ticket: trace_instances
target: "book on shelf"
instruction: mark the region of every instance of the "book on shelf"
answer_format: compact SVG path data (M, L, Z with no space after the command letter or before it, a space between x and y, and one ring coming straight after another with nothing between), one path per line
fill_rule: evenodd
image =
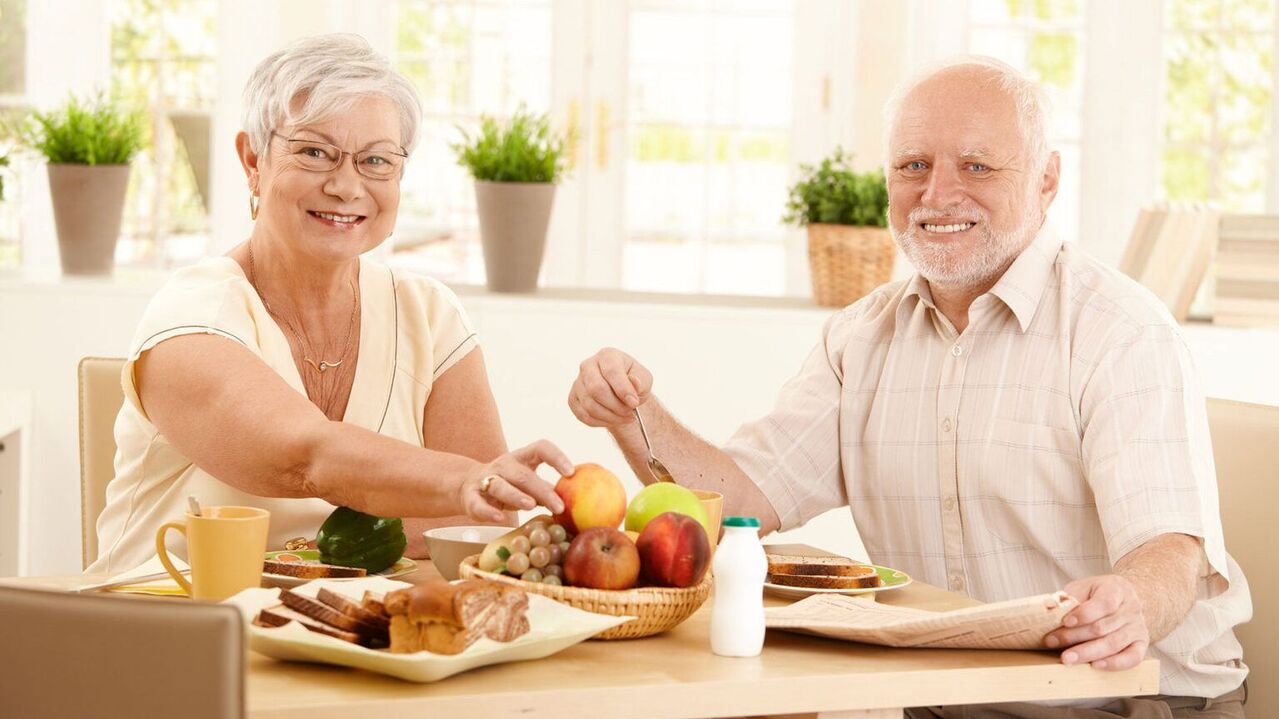
M1254 215L1230 214L1222 217L1219 229L1220 235L1215 274L1216 282L1214 298L1214 324L1241 326L1279 325L1279 215Z

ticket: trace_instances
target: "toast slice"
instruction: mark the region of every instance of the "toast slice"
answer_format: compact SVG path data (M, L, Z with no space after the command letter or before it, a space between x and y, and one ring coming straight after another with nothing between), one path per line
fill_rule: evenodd
M329 578L362 577L368 575L364 568L345 567L306 560L285 561L273 560L264 560L263 573L308 579Z
M360 637L356 633L339 629L295 611L283 605L261 609L254 622L257 626L272 627L282 626L291 621L296 621L309 631L315 632L339 639L354 644L360 644Z
M861 589L878 587L882 585L882 580L874 568L867 565L859 565L857 574L822 575L810 574L777 574L770 571L767 577L768 582L777 585L792 587L812 589Z
M366 590L361 602L361 606L370 612L383 616L389 616L384 603L384 595L380 595Z
M285 606L317 621L338 629L354 633L363 637L376 637L380 632L376 627L358 618L347 615L329 605L317 600L286 589L281 591L280 598Z
M768 573L774 575L798 575L864 577L868 565L841 556L800 556L767 554Z
M377 629L384 634L389 626L389 617L384 613L379 613L367 608L360 603L350 599L327 588L320 588L317 597L320 602L336 610L346 616L351 617Z

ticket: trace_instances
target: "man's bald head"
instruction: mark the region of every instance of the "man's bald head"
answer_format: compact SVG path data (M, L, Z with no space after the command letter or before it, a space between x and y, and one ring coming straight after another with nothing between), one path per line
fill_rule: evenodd
M893 157L890 151L893 135L901 119L903 109L921 94L931 94L940 87L958 95L955 100L963 102L963 93L978 90L998 90L1012 104L1031 167L1041 171L1051 154L1046 135L1050 112L1050 103L1042 88L1007 63L987 56L966 55L949 59L926 70L898 86L885 105L884 114L884 166L892 165Z

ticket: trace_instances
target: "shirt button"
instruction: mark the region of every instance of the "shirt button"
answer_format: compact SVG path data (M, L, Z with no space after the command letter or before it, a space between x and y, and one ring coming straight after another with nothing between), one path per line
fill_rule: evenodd
M955 497L946 497L943 504L945 511L954 511L956 504Z
M951 349L951 354L955 357L960 357L963 353L963 348L958 344L954 344Z
M944 432L948 433L952 431L953 427L953 423L951 418L947 417L942 420L942 428Z
M952 575L950 585L952 590L957 591L962 591L964 586L964 582L963 578L959 575Z

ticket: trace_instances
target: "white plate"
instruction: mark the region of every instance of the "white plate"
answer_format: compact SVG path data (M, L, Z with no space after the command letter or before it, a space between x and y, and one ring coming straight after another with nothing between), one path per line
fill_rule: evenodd
M458 655L439 655L424 651L411 654L394 654L386 650L373 650L310 631L295 622L272 628L258 627L250 622L261 608L278 604L278 589L253 588L242 592L226 601L237 606L245 616L251 649L277 659L331 664L360 668L416 682L431 682L477 667L506 662L536 659L551 655L605 630L630 620L634 617L615 617L582 611L540 595L528 593L530 632L512 641L504 643L482 638ZM374 576L345 580L313 580L296 588L297 593L313 597L324 587L353 599L362 598L365 589L380 593L411 586L405 583Z
M297 577L267 573L262 574L263 583L270 587L293 588L314 580L309 578ZM402 576L417 570L416 561L403 557L389 568L370 576L378 576L390 578ZM272 559L281 554L292 554L306 559L319 560L319 551L312 549L290 551L286 550L267 552L264 558ZM349 577L338 581L350 581Z
M872 564L882 579L882 586L865 588L841 589L809 588L786 586L765 582L764 587L767 592L781 598L800 599L816 594L861 595L872 595L876 593L898 589L909 585L913 581L909 575L901 571Z

